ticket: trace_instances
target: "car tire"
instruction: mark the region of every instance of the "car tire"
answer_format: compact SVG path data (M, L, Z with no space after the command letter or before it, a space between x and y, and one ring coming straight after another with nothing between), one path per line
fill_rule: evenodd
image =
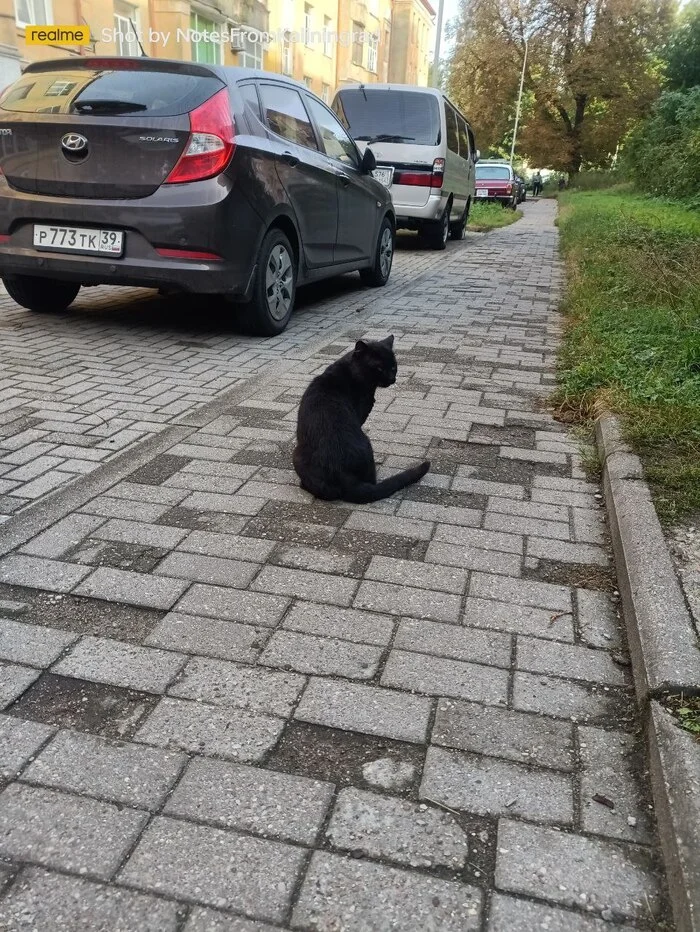
M469 215L469 203L468 201L462 216L458 222L450 225L450 237L452 240L459 241L464 239Z
M393 226L389 217L385 217L380 227L376 245L374 262L371 267L359 270L362 283L371 287L381 287L387 284L390 275L393 261L395 246L395 234Z
M39 313L54 313L66 310L75 299L80 289L80 284L67 281L24 275L12 275L3 278L3 282L8 293L17 304L29 310Z
M421 231L423 239L430 248L437 251L445 250L449 234L450 223L449 222L449 206L447 206L440 220L424 223Z
M284 331L291 317L294 307L297 273L295 255L288 238L279 228L272 228L264 237L258 256L252 298L242 309L240 318L243 329L250 334L262 336L276 336Z

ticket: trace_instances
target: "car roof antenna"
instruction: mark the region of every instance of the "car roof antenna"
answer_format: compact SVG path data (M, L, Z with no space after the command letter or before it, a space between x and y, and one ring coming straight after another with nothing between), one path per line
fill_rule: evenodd
M366 94L365 87L363 83L362 82L359 86L365 100L367 102L368 99Z
M133 19L129 18L129 21L140 48L141 52L141 57L148 57L148 56L144 49L140 39L135 25Z

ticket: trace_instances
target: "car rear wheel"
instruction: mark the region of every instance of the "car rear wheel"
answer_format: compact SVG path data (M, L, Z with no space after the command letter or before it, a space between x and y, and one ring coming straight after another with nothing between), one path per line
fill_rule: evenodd
M3 282L8 293L16 303L34 312L43 313L61 312L68 308L78 294L81 286L77 283L53 279L22 275L4 277Z
M422 236L429 247L434 250L445 250L449 234L450 227L449 218L449 204L439 221L427 222L423 225L422 231Z
M395 238L393 226L389 218L385 217L380 228L375 251L375 258L373 266L360 270L361 281L366 285L374 287L381 287L386 284L390 276L393 260L395 244Z
M466 227L468 222L469 208L469 203L468 201L462 216L457 223L450 225L450 238L457 241L462 240L465 235Z
M284 331L293 312L296 287L296 261L294 252L286 235L280 229L272 229L266 234L259 253L252 298L242 311L242 323L246 332L263 336L274 336Z

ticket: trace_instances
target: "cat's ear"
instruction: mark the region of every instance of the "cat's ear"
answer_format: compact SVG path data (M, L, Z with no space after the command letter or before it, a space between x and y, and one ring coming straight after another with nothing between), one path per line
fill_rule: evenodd
M355 353L362 356L368 353L369 349L368 344L362 340L357 340L355 347Z
M388 346L390 349L393 348L394 340L394 335L389 335L386 339L382 341L384 345Z

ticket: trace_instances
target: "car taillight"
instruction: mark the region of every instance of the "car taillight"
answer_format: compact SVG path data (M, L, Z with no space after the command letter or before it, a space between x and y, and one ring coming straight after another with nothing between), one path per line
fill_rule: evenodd
M394 175L394 184L438 188L442 188L445 164L445 160L441 158L434 160L432 171L396 171Z
M507 184L505 188L506 193L511 193L512 189L512 185L511 184Z
M223 89L190 113L190 137L187 147L166 179L166 184L183 183L202 180L219 175L229 163L235 149L235 129L227 90Z

